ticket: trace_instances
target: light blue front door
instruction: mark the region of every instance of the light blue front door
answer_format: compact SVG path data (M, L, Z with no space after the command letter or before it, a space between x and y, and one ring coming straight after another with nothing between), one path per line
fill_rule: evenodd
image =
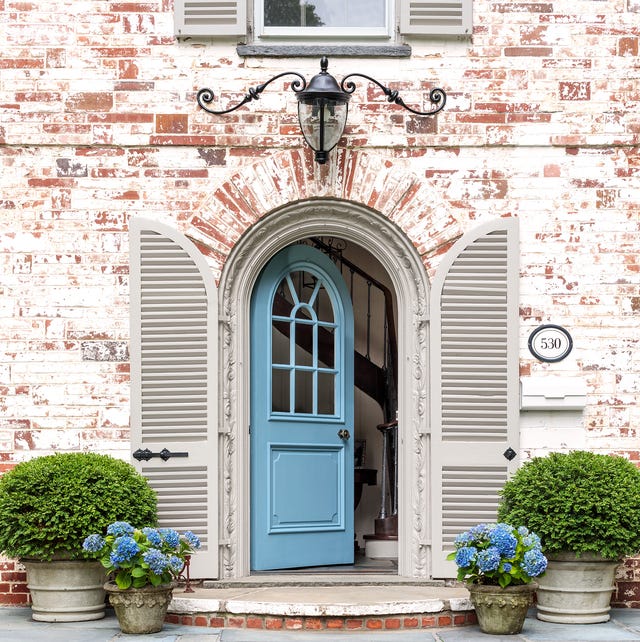
M329 258L314 248L296 244L281 251L266 265L253 291L251 305L251 569L260 570L354 563L353 505L353 316L349 294L339 271Z

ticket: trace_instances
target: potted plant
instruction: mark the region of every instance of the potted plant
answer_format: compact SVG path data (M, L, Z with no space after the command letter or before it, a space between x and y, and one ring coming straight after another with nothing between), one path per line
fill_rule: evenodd
M109 525L105 537L99 534L88 535L84 541L83 549L89 554L97 557L112 579L104 585L110 602L114 607L122 632L130 634L145 634L159 632L162 628L168 606L172 598L173 580L178 578L191 554L201 546L197 536L189 531L180 536L176 530L165 528L135 528L126 522L120 521Z
M527 611L532 602L533 593L537 586L533 580L545 572L547 561L542 553L539 536L524 527L515 528L507 523L480 524L457 536L454 543L455 549L446 559L455 560L458 567L457 580L466 582L476 613L481 631L492 634L518 634L522 629Z
M105 616L104 568L94 560L89 560L81 542L87 532L101 530L116 519L128 519L151 525L156 523L156 495L147 482L130 464L106 455L91 453L67 453L38 457L19 464L0 478L0 551L11 558L18 558L27 570L27 583L31 594L33 619L46 622L95 620Z
M504 486L498 514L501 520L525 524L542 538L543 549L549 560L549 568L538 589L537 600L538 618L549 622L570 623L591 623L608 621L611 595L614 588L615 568L623 557L632 556L640 550L640 470L630 462L620 457L581 451L568 453L555 453L527 461Z

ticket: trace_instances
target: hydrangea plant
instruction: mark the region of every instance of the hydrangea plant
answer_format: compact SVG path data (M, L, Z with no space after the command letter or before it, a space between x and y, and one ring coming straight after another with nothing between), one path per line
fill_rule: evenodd
M99 559L104 567L109 572L120 589L139 588L149 585L156 586L169 583L180 575L185 565L186 558L201 546L199 538L189 530L181 535L173 529L147 527L140 529L135 528L127 522L117 521L107 526L106 537L99 534L91 534L84 539L83 548L86 553Z
M454 541L455 551L448 555L447 560L455 560L458 567L457 579L472 584L498 585L504 588L510 585L521 585L530 583L545 572L547 565L547 558L542 554L540 538L523 526L516 528L506 523L486 524L482 523L458 535Z

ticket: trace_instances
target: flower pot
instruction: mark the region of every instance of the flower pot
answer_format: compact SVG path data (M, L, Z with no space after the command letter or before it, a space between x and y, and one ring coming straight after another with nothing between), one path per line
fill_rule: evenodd
M99 562L88 561L55 560L50 562L22 559L21 561L27 572L27 585L31 593L32 605L32 618L37 621L58 622L91 621L105 617L105 593L103 585L106 578L105 570Z
M610 617L610 601L614 587L615 570L618 565L618 561L603 558L599 555L584 553L578 557L571 551L548 556L549 562L545 575L540 578L537 596L537 617L541 620L554 623L583 624L606 622Z
M129 634L147 634L159 632L163 626L169 604L172 598L173 584L165 584L155 587L150 585L140 588L119 589L115 583L107 582L104 587L109 596L109 600L114 609L122 632Z
M527 612L533 601L533 594L538 586L534 583L523 585L503 587L498 586L472 584L467 586L471 601L474 606L481 631L488 634L509 635L521 633Z

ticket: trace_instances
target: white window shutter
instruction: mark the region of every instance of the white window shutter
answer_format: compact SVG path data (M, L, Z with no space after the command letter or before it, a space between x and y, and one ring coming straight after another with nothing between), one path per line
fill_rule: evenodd
M472 35L472 0L400 0L400 33L410 35Z
M503 454L510 448L518 454L519 441L518 234L518 221L514 217L489 222L463 236L453 247L437 270L431 293L432 469L432 573L434 577L456 577L456 566L444 558L452 551L455 536L478 523L495 521L500 489L517 464L517 457L510 460Z
M192 36L229 36L246 34L247 24L246 0L175 0L174 11L175 34L179 37Z
M130 220L131 412L131 446L134 453L139 449L159 453L165 449L183 455L132 462L158 494L159 526L192 531L201 539L202 547L191 559L191 578L216 578L218 571L218 538L217 499L218 495L217 364L217 293L212 274L200 252L188 239L169 226L150 220L136 217Z

